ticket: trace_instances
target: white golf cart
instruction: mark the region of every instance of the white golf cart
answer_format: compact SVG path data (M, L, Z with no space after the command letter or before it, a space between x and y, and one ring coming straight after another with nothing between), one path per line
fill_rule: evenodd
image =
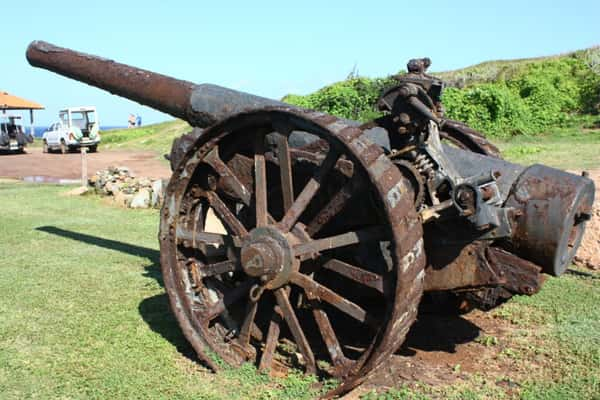
M10 115L0 114L0 150L6 150L12 152L23 152L27 143L32 143L33 137L24 131L21 121L21 116L17 115Z
M59 150L63 154L73 149L77 149L83 147L88 147L90 152L96 152L101 139L99 132L99 123L95 107L72 107L59 111L59 121L51 125L47 131L43 133L43 151L48 152L54 150Z

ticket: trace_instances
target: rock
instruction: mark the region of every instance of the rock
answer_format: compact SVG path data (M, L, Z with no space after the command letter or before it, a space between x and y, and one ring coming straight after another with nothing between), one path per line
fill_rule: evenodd
M141 177L140 179L139 177L138 183L140 187L148 187L148 188L152 186L152 182L150 179Z
M126 194L122 192L117 192L117 193L114 197L114 202L119 206L127 208L130 204L134 196L130 194Z
M88 192L88 188L85 186L82 186L75 188L63 193L62 195L65 196L78 196L86 194Z
M117 187L117 186L116 182L112 182L108 181L110 182L106 182L104 186L104 192L107 194L113 194L119 191Z
M165 184L164 184L163 180L159 179L160 180L156 180L152 183L152 187L151 204L150 202L151 207L155 208L159 208L162 204L164 197Z
M106 183L106 180L101 176L96 175L97 178L95 182L94 181L94 186L97 193L101 193L104 194L104 187Z
M121 185L120 190L125 193L128 194L132 194L132 195L139 191L137 185L134 184L136 183L125 183Z
M131 202L129 205L130 208L148 208L150 204L151 198L150 192L148 189L142 188L137 194L133 195Z

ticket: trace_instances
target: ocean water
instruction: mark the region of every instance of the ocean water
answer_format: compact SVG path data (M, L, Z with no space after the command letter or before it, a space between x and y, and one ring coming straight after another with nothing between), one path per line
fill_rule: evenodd
M34 126L34 137L37 138L41 138L43 134L48 128L47 126ZM117 129L122 129L127 127L125 126L101 126L100 129L101 133L106 130ZM30 127L26 126L25 128L28 133L30 132Z

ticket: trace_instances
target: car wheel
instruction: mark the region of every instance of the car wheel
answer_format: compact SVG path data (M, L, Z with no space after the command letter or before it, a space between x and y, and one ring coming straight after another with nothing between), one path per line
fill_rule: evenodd
M97 145L93 145L89 147L89 151L90 153L94 153L97 152Z
M44 140L43 143L43 153L49 153L49 149L48 144L46 140Z
M64 140L62 139L61 138L60 145L60 150L61 154L66 154L68 152L68 148Z

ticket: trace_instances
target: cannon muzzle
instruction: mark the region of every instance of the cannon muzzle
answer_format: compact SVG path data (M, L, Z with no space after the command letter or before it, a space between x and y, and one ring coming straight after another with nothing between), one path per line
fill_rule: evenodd
M281 106L286 104L273 100L210 84L196 84L157 73L119 63L112 60L56 46L43 41L34 41L28 47L26 56L31 66L40 67L108 91L112 93L135 101L189 122L192 126L205 127L241 111L269 106Z

